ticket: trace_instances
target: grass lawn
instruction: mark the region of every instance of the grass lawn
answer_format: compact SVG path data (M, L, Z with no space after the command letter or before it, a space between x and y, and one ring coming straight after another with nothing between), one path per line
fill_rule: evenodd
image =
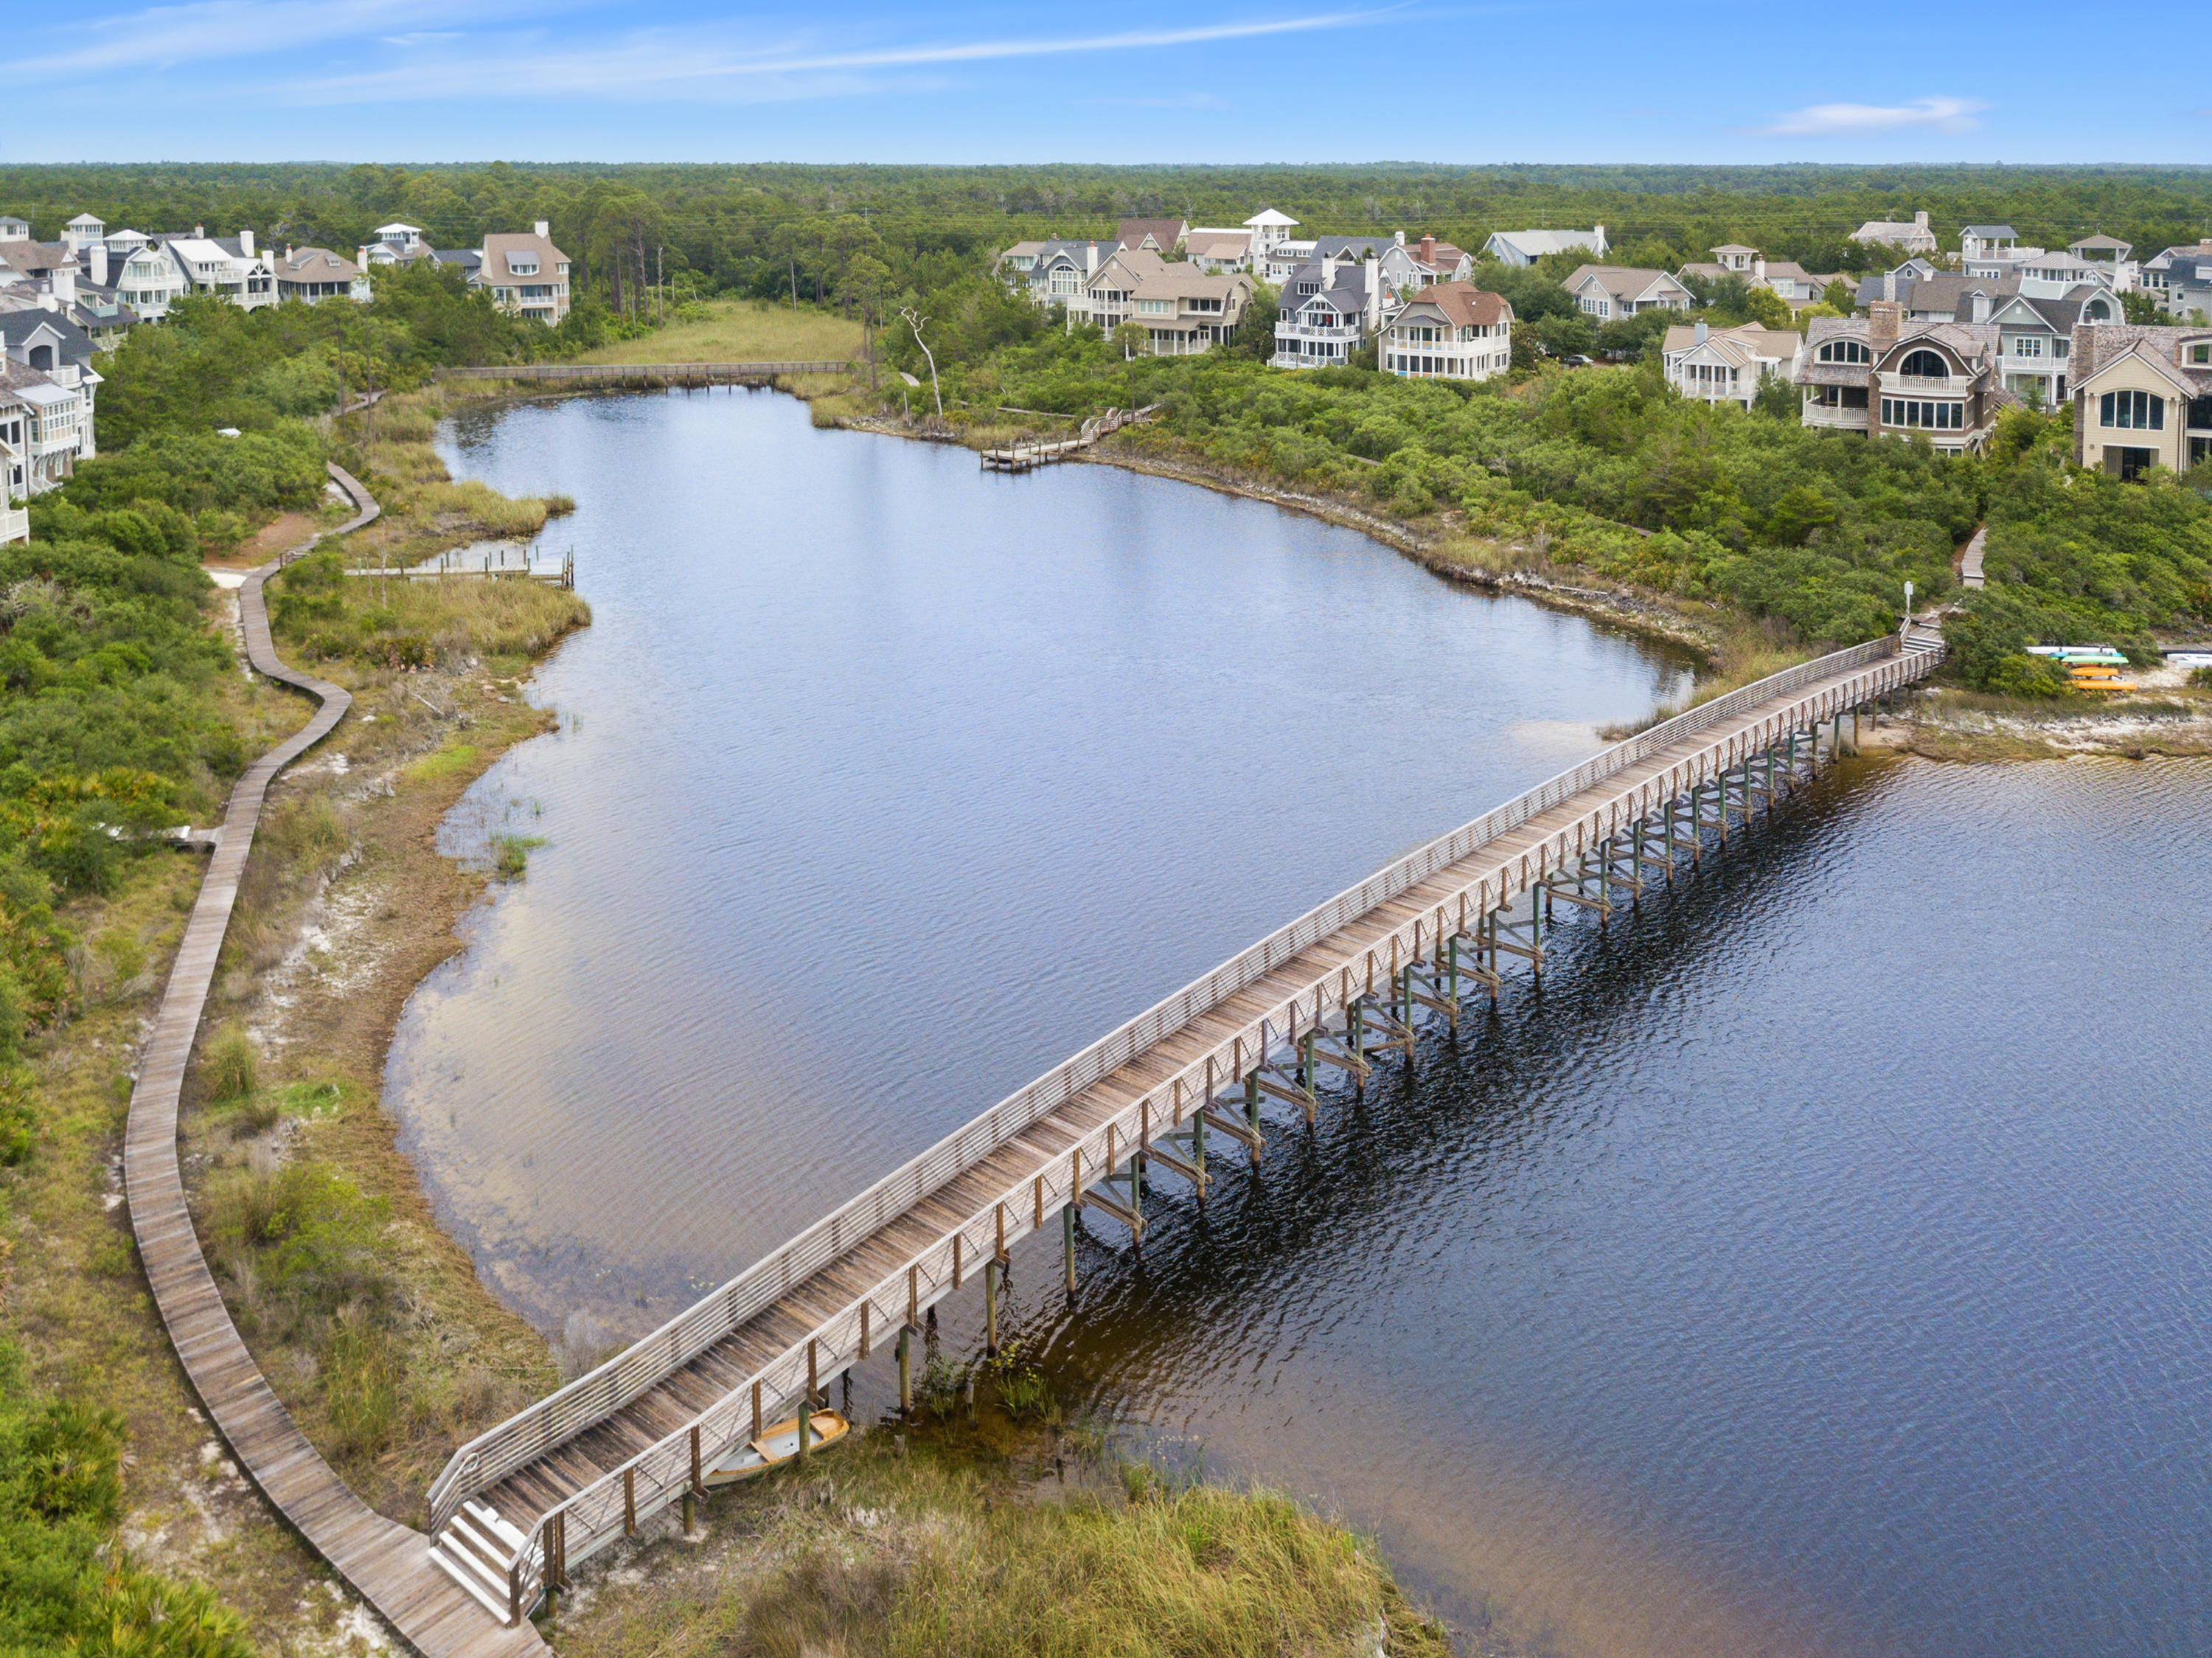
M616 343L582 355L580 363L618 364L696 362L777 362L855 358L860 354L863 333L859 322L804 306L797 309L757 300L720 300L705 302L711 315L703 320L676 323L640 338Z

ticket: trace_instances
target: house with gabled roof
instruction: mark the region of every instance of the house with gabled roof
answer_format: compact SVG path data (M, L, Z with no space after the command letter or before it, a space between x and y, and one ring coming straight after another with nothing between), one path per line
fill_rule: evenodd
M1852 233L1851 240L1865 244L1898 246L1912 253L1936 254L1939 250L1939 242L1930 226L1927 210L1916 210L1911 221L1868 221Z
M1187 233L1184 243L1185 258L1200 269L1211 272L1250 269L1255 234L1249 229L1191 227Z
M1464 281L1426 285L1407 296L1387 317L1378 344L1378 366L1382 372L1406 378L1447 378L1480 381L1509 371L1511 365L1512 306L1504 297Z
M2076 329L2073 343L2075 462L2133 479L2155 466L2178 472L2212 460L2212 326L2177 326L2167 325L2106 325Z
M1173 259L1183 245L1189 228L1181 218L1128 218L1121 221L1116 233L1116 241L1124 247L1155 253L1164 259Z
M1561 283L1585 313L1601 320L1635 315L1641 311L1656 308L1688 310L1695 302L1694 296L1681 281L1663 271L1583 264Z
M1155 355L1200 354L1229 339L1241 323L1255 287L1251 277L1240 272L1207 273L1184 261L1164 263L1158 271L1139 281L1131 295L1131 320L1147 331L1151 352Z
M1771 330L1754 322L1728 329L1714 329L1699 321L1668 327L1662 343L1662 374L1668 383L1682 397L1712 404L1727 401L1749 410L1764 381L1773 376L1794 381L1804 338L1794 330Z
M571 309L569 257L551 241L548 221L536 221L531 233L495 233L484 236L479 267L471 280L473 286L488 289L497 308L551 326L559 323Z
M195 225L191 232L157 235L152 240L167 253L189 292L215 296L250 310L277 302L276 283L271 265L257 248L254 233L248 229L230 238L207 237L204 226Z
M1272 366L1291 369L1346 366L1378 327L1393 287L1385 273L1381 253L1369 248L1364 258L1328 253L1298 268L1283 286L1275 327Z
M1054 304L1073 305L1079 302L1088 281L1120 246L1114 242L1052 239L1042 242L1016 244L1001 259L1006 266L1019 272L1032 302L1047 308Z
M55 487L72 474L77 460L94 455L94 394L103 380L93 365L94 346L85 332L66 316L37 308L0 313L0 472L5 472L7 495L22 499Z
M2192 246L2173 246L2164 249L2140 265L2136 278L2137 290L2152 296L2163 308L2181 318L2198 314L2212 320L2212 236Z
M1288 239L1291 232L1297 228L1299 222L1275 209L1268 206L1243 222L1243 226L1254 234L1253 253L1255 259L1277 242Z
M311 304L331 298L365 300L369 296L368 278L356 265L328 248L310 247L289 248L272 261L279 301L296 300Z
M2000 370L2006 390L2046 410L2069 402L2071 341L2078 329L2115 324L2122 319L2115 296L2098 285L2082 284L2057 298L2015 293L1995 302L1986 318L1998 330Z
M1978 451L1984 446L1999 411L2019 402L1998 383L1997 330L1991 323L1909 323L1900 302L1875 301L1865 316L1812 319L1795 377L1802 392L1802 424L1875 436L1925 436L1936 449L1951 454Z
M1127 248L1115 246L1080 283L1073 296L1062 300L1066 308L1066 326L1071 332L1079 326L1091 325L1110 335L1121 324L1133 320L1135 293L1145 282L1168 269L1168 262L1152 250Z
M1526 267L1546 255L1578 250L1600 259L1611 249L1603 224L1599 224L1588 230L1565 229L1534 229L1493 232L1485 243L1484 254L1510 266Z

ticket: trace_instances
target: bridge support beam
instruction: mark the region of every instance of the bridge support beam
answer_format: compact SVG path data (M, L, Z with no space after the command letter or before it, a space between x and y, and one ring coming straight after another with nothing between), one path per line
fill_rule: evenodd
M1000 1277L1003 1270L997 1261L987 1259L984 1270L984 1294L986 1317L986 1354L994 1358L999 1353L998 1327L998 1295Z
M910 1417L913 1411L913 1398L911 1358L911 1343L914 1328L909 1325L902 1325L896 1342L896 1350L899 1386L900 1411L902 1417Z
M1062 1210L1065 1283L1066 1294L1072 1302L1075 1295L1077 1287L1075 1248L1076 1229L1076 1205L1072 1200Z

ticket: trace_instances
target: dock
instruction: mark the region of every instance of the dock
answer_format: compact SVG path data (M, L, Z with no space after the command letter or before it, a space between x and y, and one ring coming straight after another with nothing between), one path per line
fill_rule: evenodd
M1020 472L1071 458L1094 445L1098 440L1127 425L1141 422L1155 412L1159 405L1133 410L1113 408L1084 420L1077 435L1065 439L1023 443L980 452L982 470Z

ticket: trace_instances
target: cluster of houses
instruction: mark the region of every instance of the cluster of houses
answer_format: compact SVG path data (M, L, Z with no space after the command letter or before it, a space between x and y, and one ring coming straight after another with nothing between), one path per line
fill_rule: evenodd
M36 241L26 220L0 214L0 334L7 353L0 380L0 543L27 535L24 513L11 503L54 486L95 452L94 352L113 347L134 325L160 322L179 299L211 295L249 310L293 301L368 300L372 267L425 260L461 270L470 287L485 289L501 310L552 325L570 309L569 262L540 220L529 234L490 234L476 250L436 250L417 227L397 222L384 226L350 258L321 247L263 247L250 229L229 237L209 236L201 224L175 235L115 230L88 212L68 221L59 241Z
M1000 268L1041 307L1064 307L1068 328L1091 325L1111 335L1127 324L1139 329L1150 354L1183 355L1205 351L1234 336L1260 281L1280 289L1272 363L1289 369L1342 366L1372 343L1383 371L1409 377L1486 378L1510 367L1511 309L1502 298L1472 286L1473 256L1431 235L1299 237L1297 220L1268 208L1235 228L1192 226L1178 219L1126 219L1110 241L1050 240L1018 243L1000 256Z
M1563 280L1581 310L1599 321L1696 308L1693 282L1732 277L1783 302L1800 326L1676 325L1660 341L1662 375L1683 398L1750 407L1770 381L1797 387L1802 424L1868 434L1921 435L1946 453L1979 450L2005 407L2075 405L2078 459L2131 478L2154 464L2184 469L2212 452L2212 327L2126 326L2123 294L2148 293L2175 314L2212 314L2212 241L2134 262L2130 245L2106 235L2087 236L2059 253L2023 245L2009 224L1966 226L1955 270L1938 269L1939 247L1924 211L1908 221L1869 221L1854 239L1906 252L1897 269L1861 279L1815 272L1733 242L1674 272L1600 263L1611 248L1604 228L1495 232L1483 247L1484 257L1522 269L1547 256L1580 252L1591 257ZM1372 344L1383 373L1481 381L1510 368L1512 312L1505 299L1474 285L1473 256L1432 236L1297 236L1296 220L1269 208L1235 229L1196 227L1168 218L1125 220L1111 241L1051 241L1017 244L1000 262L1039 305L1064 307L1069 328L1090 323L1109 333L1134 323L1150 352L1204 352L1235 332L1259 280L1280 290L1272 363L1290 369L1343 365ZM1851 314L1803 315L1833 298Z

